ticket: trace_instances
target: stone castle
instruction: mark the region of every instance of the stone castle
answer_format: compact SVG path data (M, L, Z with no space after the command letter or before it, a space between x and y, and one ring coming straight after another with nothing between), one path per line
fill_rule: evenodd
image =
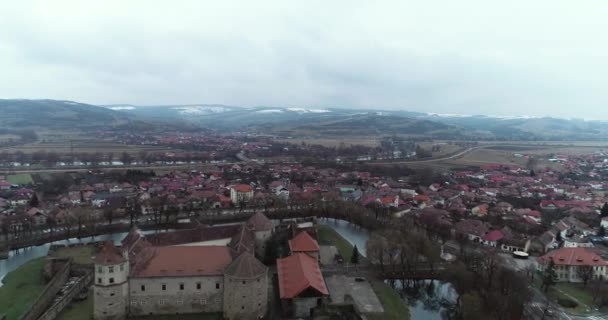
M123 319L132 316L210 313L223 313L225 319L258 319L266 315L268 300L268 268L255 257L263 257L266 243L273 231L272 222L259 212L243 224L217 227L205 227L144 236L138 229L132 229L118 247L108 241L95 259L94 308L94 317L98 320Z

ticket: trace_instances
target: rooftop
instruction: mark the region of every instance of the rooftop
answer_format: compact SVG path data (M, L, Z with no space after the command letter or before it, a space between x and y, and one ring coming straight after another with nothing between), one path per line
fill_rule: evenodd
M232 258L229 247L224 246L174 246L170 247L159 247L147 249L154 252L151 258L147 261L143 267L132 274L133 277L178 277L223 275L225 268L232 262Z
M297 253L293 255L282 259L277 259L277 268L279 284L280 299L291 299L296 297L305 292L318 296L329 295L329 293L319 267L318 261L314 258L306 254L301 253Z
M318 242L309 235L307 231L303 231L298 234L291 240L289 240L289 247L291 252L312 252L319 251L320 249Z

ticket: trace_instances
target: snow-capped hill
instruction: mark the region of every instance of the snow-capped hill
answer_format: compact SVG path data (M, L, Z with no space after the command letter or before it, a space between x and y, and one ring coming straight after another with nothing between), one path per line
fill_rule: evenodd
M281 109L262 109L264 110L260 110L254 111L257 113L282 113L285 111Z
M289 111L300 113L327 113L332 111L325 109L318 109L300 108L287 108L288 112Z
M134 106L126 105L122 106L110 106L106 108L117 111L132 110L136 109L135 108Z
M201 115L221 113L232 111L232 109L227 107L221 106L180 106L171 108L175 110L181 114L188 115Z

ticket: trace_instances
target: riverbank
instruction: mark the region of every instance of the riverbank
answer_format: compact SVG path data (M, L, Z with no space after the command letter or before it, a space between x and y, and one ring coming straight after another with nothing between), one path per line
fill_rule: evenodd
M7 274L3 281L4 285L0 289L0 314L6 315L8 320L17 320L31 305L37 298L39 294L43 291L45 285L43 279L43 270L46 260L45 256L30 261L24 264L17 269Z
M410 319L410 312L408 306L394 289L389 286L381 279L368 279L376 295L380 301L383 307L385 312L380 314L369 313L365 316L371 320L406 320ZM323 245L334 245L338 250L344 259L344 261L350 261L353 249L353 245L329 224L325 225L319 225L317 230L319 243ZM361 247L357 245L359 252L365 252L365 247Z

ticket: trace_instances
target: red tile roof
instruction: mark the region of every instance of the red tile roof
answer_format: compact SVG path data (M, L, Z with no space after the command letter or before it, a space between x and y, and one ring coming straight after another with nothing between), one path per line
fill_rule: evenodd
M229 247L223 246L173 246L171 247L158 247L149 249L154 251L153 255L142 268L132 275L134 277L171 277L194 276L206 276L223 275L225 268L232 262L232 258Z
M603 260L600 256L591 251L584 248L563 248L556 250L552 251L543 256L538 259L541 264L548 263L552 258L556 265L563 265L576 266L580 265L591 266L608 266L608 262Z
M311 237L306 231L302 231L291 240L289 240L289 247L292 252L312 252L319 251L320 248L316 240Z
M291 299L296 297L309 289L313 290L318 296L325 295L330 295L319 267L318 261L314 258L308 255L299 253L293 255L282 259L277 259L277 268L279 284L280 299Z
M100 252L96 255L95 260L95 264L106 265L115 265L120 264L126 261L121 252L114 244L112 241L107 241L102 248Z
M504 238L504 234L499 230L493 230L486 234L483 238L484 241L496 241L500 240Z
M239 184L234 186L233 185L233 189L238 192L251 192L253 190L251 186L249 185L243 184Z

